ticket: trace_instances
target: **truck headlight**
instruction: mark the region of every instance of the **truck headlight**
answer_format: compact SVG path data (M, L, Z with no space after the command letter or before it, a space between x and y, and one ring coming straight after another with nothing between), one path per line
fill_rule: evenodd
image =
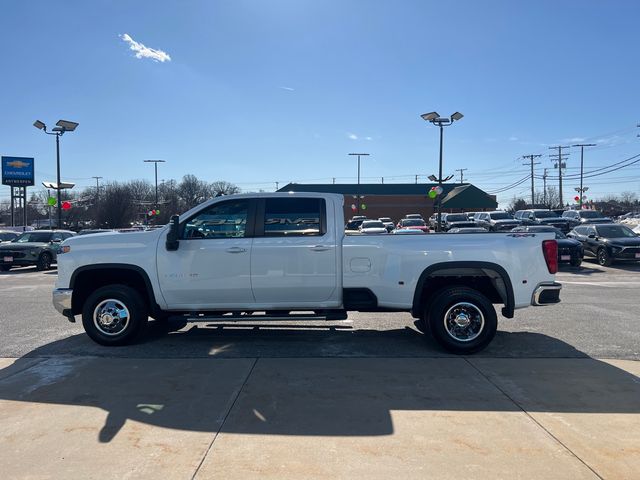
M68 253L71 249L72 248L68 245L62 245L59 254L61 254Z

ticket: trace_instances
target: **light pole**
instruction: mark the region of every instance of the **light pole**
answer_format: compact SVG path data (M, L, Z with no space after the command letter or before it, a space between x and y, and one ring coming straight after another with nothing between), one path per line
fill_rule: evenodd
M157 167L158 163L165 163L165 160L144 160L144 163L154 163L155 171L155 209L159 208L158 207L158 172Z
M463 118L463 114L459 112L455 112L448 118L442 117L436 112L431 112L420 115L422 119L439 127L440 131L439 165L439 174L437 179L439 187L442 187L442 183L452 178L452 175L443 180L442 174L443 166L443 127L452 125L454 122ZM437 204L437 218L436 231L441 231L441 206L442 194L439 194Z
M75 122L60 120L56 123L56 127L52 128L52 132L48 132L45 124L39 120L36 120L33 125L47 134L56 136L56 154L57 176L56 186L57 194L57 228L62 228L62 222L61 193L62 188L60 173L60 159L59 138L66 132L72 132L77 128L79 124Z
M353 156L357 156L357 193L356 191L357 199L357 213L359 216L360 212L360 157L363 156L368 156L371 154L365 153L350 153L347 155Z

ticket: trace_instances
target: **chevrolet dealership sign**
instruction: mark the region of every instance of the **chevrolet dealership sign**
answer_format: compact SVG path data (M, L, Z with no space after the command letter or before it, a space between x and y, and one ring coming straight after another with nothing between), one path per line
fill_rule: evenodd
M34 186L34 158L22 157L7 157L3 156L1 159L2 177L2 184L17 187Z

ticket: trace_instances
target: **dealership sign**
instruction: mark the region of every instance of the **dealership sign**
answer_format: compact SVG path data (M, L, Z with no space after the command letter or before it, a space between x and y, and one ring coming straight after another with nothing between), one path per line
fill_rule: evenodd
M2 179L2 184L17 187L34 186L34 158L22 157L7 157L3 156L1 159Z

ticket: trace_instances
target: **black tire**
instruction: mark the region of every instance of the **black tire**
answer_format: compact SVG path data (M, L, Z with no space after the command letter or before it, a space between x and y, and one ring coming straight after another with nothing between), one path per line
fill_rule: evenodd
M491 302L479 292L470 288L461 286L447 287L436 293L425 309L423 320L427 321L433 337L447 350L456 354L472 354L484 349L493 339L497 330L497 318L495 310ZM467 327L456 326L453 317L458 310L456 317L470 322Z
M613 262L613 261L607 249L603 247L601 247L597 252L597 263L601 266L610 266Z
M82 318L83 326L88 336L97 343L107 346L128 345L142 337L148 321L148 311L145 301L139 292L129 286L116 284L99 288L88 297L84 303L82 310ZM114 324L110 325L105 324L109 321L109 316L113 317L112 313L118 314L128 311L127 322L123 325L123 320L114 320ZM104 325L98 321L97 315L94 323L94 313L100 305L106 319ZM105 302L108 300L114 300L114 302ZM108 330L112 330L108 333L104 333Z
M4 272L8 272L11 268L11 265L0 265L0 271Z
M36 270L40 271L49 270L51 267L52 259L53 259L51 254L47 252L43 252L39 257L36 264Z
M570 264L573 267L580 267L582 262L582 258L578 257L576 257L571 259Z

